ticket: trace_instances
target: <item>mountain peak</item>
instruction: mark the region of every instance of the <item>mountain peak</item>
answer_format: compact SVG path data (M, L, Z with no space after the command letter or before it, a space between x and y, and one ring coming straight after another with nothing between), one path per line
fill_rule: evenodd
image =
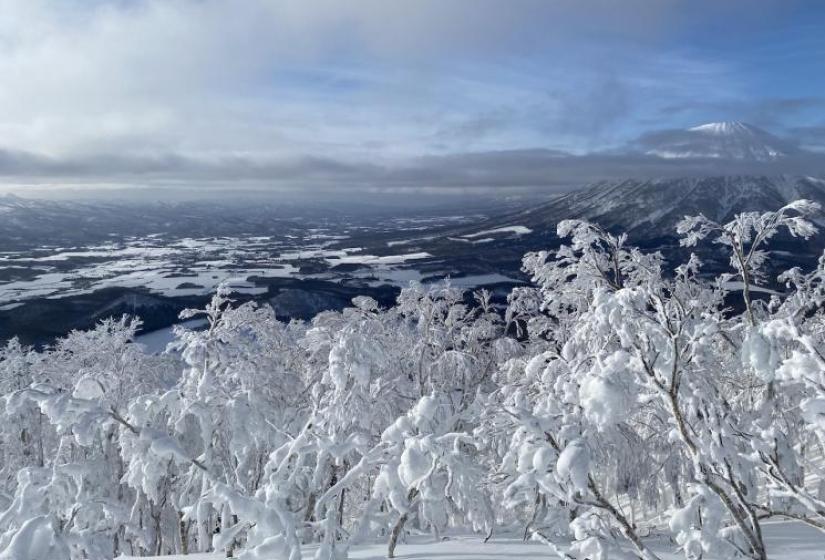
M646 154L669 159L698 159L702 158L759 162L768 162L775 161L798 151L796 146L752 125L737 121L726 121L702 124L685 130L672 130L651 134L646 137Z
M750 135L759 134L767 134L766 132L752 125L738 121L723 121L721 122L713 122L704 124L690 128L689 131L707 134L722 135L729 135L746 134Z

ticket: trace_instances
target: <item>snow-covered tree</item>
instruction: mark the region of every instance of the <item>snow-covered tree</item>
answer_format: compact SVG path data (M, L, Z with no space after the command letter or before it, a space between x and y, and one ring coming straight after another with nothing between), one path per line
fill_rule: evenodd
M134 341L139 319L107 320L88 332L76 332L39 351L10 340L0 351L0 558L64 560L222 550L242 558L299 560L303 544L316 543L316 560L345 560L352 545L367 539L385 539L390 557L409 532L429 532L436 539L453 527L491 537L496 530L515 530L546 543L560 558L657 557L647 538L650 532L668 533L687 560L709 557L766 559L762 522L773 515L791 518L825 531L825 279L825 254L812 272L793 268L778 277L785 291L770 292L766 275L770 241L781 232L806 239L817 231L809 218L817 206L801 200L770 213L743 214L722 225L700 216L683 220L678 228L689 247L708 238L729 253L733 273L711 279L696 256L671 270L660 255L633 248L627 238L578 219L558 223L558 234L569 242L555 251L528 254L523 267L533 284L512 290L503 313L485 290L470 295L449 285L411 284L388 309L363 296L342 312L323 312L309 322L279 322L269 307L235 303L222 287L205 309L185 311L183 318L204 317L205 328L177 328L168 352L152 356Z

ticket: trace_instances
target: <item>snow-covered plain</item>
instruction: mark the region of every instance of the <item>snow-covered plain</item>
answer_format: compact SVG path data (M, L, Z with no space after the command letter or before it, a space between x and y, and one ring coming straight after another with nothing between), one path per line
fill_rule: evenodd
M302 241L276 240L269 237L179 239L160 247L161 240L151 237L81 249L43 249L27 255L13 254L0 257L0 270L28 270L31 274L22 280L0 281L0 301L5 305L23 302L37 298L61 298L85 294L111 287L141 288L160 295L174 297L211 294L221 285L228 285L235 293L258 294L267 292L266 286L258 286L249 278L292 278L313 277L318 275L299 273L300 262L311 260L323 260L329 266L356 264L392 272L405 270L409 262L429 258L430 254L422 252L376 255L364 253L361 247L330 248L330 244L348 237L311 233Z
M236 293L259 294L267 292L266 284L257 285L252 278L314 278L334 281L362 277L372 286L386 284L404 287L412 280L447 277L450 270L419 272L417 263L431 259L432 255L422 251L404 251L402 246L389 254L373 254L362 247L341 246L350 236L323 233L310 228L302 238L287 236L279 238L268 236L162 239L152 236L81 248L43 248L27 253L0 253L0 272L12 273L9 280L0 280L0 311L39 298L57 299L87 294L107 288L134 288L169 297L201 296L213 293L219 285L229 286ZM301 265L308 261L331 268L342 265L361 267L359 272L342 274L333 271L301 273ZM520 225L487 232L524 234L527 230ZM461 283L469 288L472 277L468 276ZM387 246L404 245L407 241L395 241ZM478 244L492 239L486 238L473 241ZM485 284L483 275L475 286Z

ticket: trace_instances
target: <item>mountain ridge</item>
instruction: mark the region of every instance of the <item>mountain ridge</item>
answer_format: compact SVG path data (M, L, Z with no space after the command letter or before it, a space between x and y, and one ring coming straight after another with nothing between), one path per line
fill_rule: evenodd
M809 199L825 207L825 178L807 176L718 176L698 178L627 179L597 182L530 208L496 216L475 224L453 229L428 245L424 243L417 248L434 254L458 256L461 249L450 245L448 240L466 240L479 231L501 231L482 245L472 245L477 262L501 267L499 271L512 274L512 269L517 268L523 254L530 251L556 249L562 242L556 234L557 223L566 219L584 219L615 233L628 233L630 243L648 251L661 251L669 262L679 262L690 252L680 247L675 225L685 216L702 214L722 224L738 213L774 211L794 200ZM781 271L796 266L813 266L825 247L825 231L806 241L783 234L772 239L771 248L775 253L769 266L768 277L773 279ZM729 269L728 259L717 248L699 248L702 258L714 272ZM821 230L825 230L825 217L821 214L813 218Z
M799 198L810 198L825 206L825 179L811 176L743 176L731 176L605 180L592 183L582 188L554 198L540 205L513 213L505 217L500 216L477 226L487 229L504 222L524 218L528 223L518 224L535 230L532 226L551 225L562 219L577 218L595 221L606 227L618 227L630 232L649 222L663 228L676 224L664 218L682 211L686 214L701 213L716 221L726 221L739 212L772 210ZM636 207L642 212L637 215L632 212Z

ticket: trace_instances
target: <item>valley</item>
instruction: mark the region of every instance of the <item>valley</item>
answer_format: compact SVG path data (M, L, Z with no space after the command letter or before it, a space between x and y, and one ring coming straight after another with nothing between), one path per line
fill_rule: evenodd
M525 252L558 248L556 225L564 219L587 219L611 231L628 232L630 242L647 251L661 251L668 262L682 262L691 251L680 247L675 225L683 216L703 214L722 223L737 213L770 211L801 197L825 204L825 181L816 178L743 176L600 182L538 204L473 207L463 214L458 207L439 212L400 213L337 212L262 204L209 205L85 205L0 197L3 236L0 253L0 340L17 336L26 343L43 344L74 329L88 329L101 319L126 314L141 316L146 333L175 323L181 309L202 306L221 284L228 287L238 301L254 300L272 306L280 318L309 319L322 310L345 308L356 295L371 295L384 306L392 304L399 290L413 281L431 284L449 279L451 285L465 289L488 288L502 304L510 288L529 280L521 271L521 260ZM823 243L817 236L805 241L783 234L772 241L768 273L762 281L767 289L781 289L775 277L787 268L815 266ZM12 235L12 231L25 231L49 222L107 225L103 227L74 228L63 244L43 233L33 238ZM730 264L711 247L697 249L707 275L726 272Z
M480 215L336 216L264 219L248 207L218 207L202 210L204 220L213 224L212 230L228 235L201 237L180 236L185 229L179 222L165 231L138 235L109 234L102 244L92 232L74 237L72 246L51 244L14 247L14 240L6 236L0 248L0 340L17 336L26 343L43 344L74 329L87 329L103 318L125 314L141 316L146 332L173 324L182 308L203 306L220 285L227 286L238 301L254 300L271 305L280 318L308 319L323 310L344 308L356 295L370 295L385 305L391 305L400 288L414 281L429 283L451 277L456 285L469 288L485 285L514 285L521 280L480 268L456 266L414 247L412 242L392 240L450 228L482 219ZM138 207L138 221L133 208L120 205L121 231L137 232L160 227L157 219L141 224L145 212L161 213L169 209ZM28 218L8 203L2 216L26 229ZM80 211L74 206L75 220L87 222L103 214L93 205ZM26 209L35 216L39 207L55 208L56 204L26 201ZM22 202L16 197L12 201L18 208ZM238 232L235 223L247 230Z

